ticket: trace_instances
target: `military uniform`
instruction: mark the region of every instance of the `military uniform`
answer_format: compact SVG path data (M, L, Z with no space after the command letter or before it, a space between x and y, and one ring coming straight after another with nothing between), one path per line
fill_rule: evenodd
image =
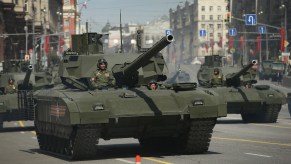
M111 72L107 70L103 70L99 69L97 70L93 73L93 74L91 78L92 84L94 88L102 89L103 87L107 87L114 86L115 84L115 79L112 73L113 72Z
M211 80L211 84L214 86L222 86L223 84L223 75L219 74L215 75L213 75Z
M5 94L12 94L17 92L17 90L14 84L9 84L9 85L5 87Z

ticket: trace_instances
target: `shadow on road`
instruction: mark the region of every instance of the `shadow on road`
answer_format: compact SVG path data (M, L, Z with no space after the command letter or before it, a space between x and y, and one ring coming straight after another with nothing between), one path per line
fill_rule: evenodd
M0 133L12 132L27 131L31 131L35 130L34 126L30 126L26 127L7 127L5 128L4 126L4 128L0 130Z
M98 144L96 157L87 160L102 160L106 159L127 158L135 158L137 154L138 155L142 157L151 157L156 158L161 160L166 156L189 155L184 153L183 153L178 150L171 147L171 145L164 147L159 148L155 147L154 149L150 148L145 148L141 146L137 143L138 144L121 144L103 145L99 145ZM32 154L42 154L51 156L57 158L61 160L70 161L69 157L45 151L43 151L39 149L31 149L27 151L22 150L20 151L26 152ZM209 152L207 152L203 154L196 154L199 155L209 155L220 154L222 153L207 151Z
M217 120L217 124L245 124L247 123L243 122L243 120Z

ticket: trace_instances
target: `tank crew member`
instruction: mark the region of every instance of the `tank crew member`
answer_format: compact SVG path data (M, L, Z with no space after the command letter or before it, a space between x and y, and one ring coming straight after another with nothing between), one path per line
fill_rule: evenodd
M12 94L17 92L16 86L14 84L14 79L10 78L9 77L8 84L5 88L4 93L5 94Z
M158 89L158 85L156 81L155 80L151 80L148 85L149 90L157 90Z
M91 78L92 86L93 84L94 89L106 89L106 88L115 86L115 79L112 73L112 72L107 70L107 64L108 64L106 60L102 58L103 59L99 59L97 65L97 69L93 74Z
M212 86L222 86L223 84L223 74L221 73L220 72L218 68L215 68L213 74L211 81Z

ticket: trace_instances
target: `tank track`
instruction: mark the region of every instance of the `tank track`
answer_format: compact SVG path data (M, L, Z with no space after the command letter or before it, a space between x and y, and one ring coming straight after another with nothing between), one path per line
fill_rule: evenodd
M96 144L98 144L98 142L100 135L100 130L101 130L100 126L84 125L80 126L78 126L73 132L70 138L69 139L41 133L37 132L36 132L39 145L40 149L46 151L54 153L59 155L64 156L70 159L75 160L89 159L95 157L97 152L96 149Z
M216 118L205 118L201 119L197 119L191 120L190 126L189 130L188 135L185 139L186 142L184 142L184 151L187 153L194 154L198 154L207 152L209 147L210 142L212 135L213 129L216 123Z
M258 123L273 123L277 122L277 120L279 113L281 109L281 105L277 104L270 104L272 105L267 105L266 108L254 114L241 114L243 121L247 123L255 122Z

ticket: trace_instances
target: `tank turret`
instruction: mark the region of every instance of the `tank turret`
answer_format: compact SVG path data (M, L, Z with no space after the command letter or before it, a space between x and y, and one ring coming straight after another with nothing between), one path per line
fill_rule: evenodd
M130 86L134 86L137 82L138 84L138 69L145 66L150 63L149 62L152 57L161 58L161 54L159 54L159 50L160 51L173 41L173 39L174 39L172 35L167 35L145 52L143 53L137 58L129 64L123 63L125 64L116 64L112 69L112 71L117 81L117 85L120 86L125 85ZM159 74L159 72L154 72L156 73L156 77L152 77L157 81L162 81L166 80L166 76L162 74ZM156 70L153 66L149 71L154 71Z
M236 73L234 73L226 75L226 80L225 82L227 87L233 86L235 87L240 86L241 82L240 81L240 76L241 76L247 73L247 71L254 65L258 63L256 62L258 61L254 60L252 62L247 65L242 69Z
M61 78L63 84L70 88L76 88L82 90L86 90L90 89L90 80L92 73L96 70L97 60L104 58L108 63L107 69L113 72L113 74L116 80L116 85L120 87L123 86L131 87L135 86L146 85L151 80L162 81L166 80L166 76L167 70L165 61L163 57L159 52L174 40L173 35L167 35L158 42L141 54L105 54L101 51L93 51L96 53L87 55L86 51L83 51L83 46L85 46L80 43L76 49L73 44L72 50L64 52L64 58L60 65L59 70L59 74ZM90 33L90 35L84 34L73 37L73 43L76 43L85 39L90 36L99 40L92 44L92 46L103 45L98 42L100 42L101 34L94 33Z

